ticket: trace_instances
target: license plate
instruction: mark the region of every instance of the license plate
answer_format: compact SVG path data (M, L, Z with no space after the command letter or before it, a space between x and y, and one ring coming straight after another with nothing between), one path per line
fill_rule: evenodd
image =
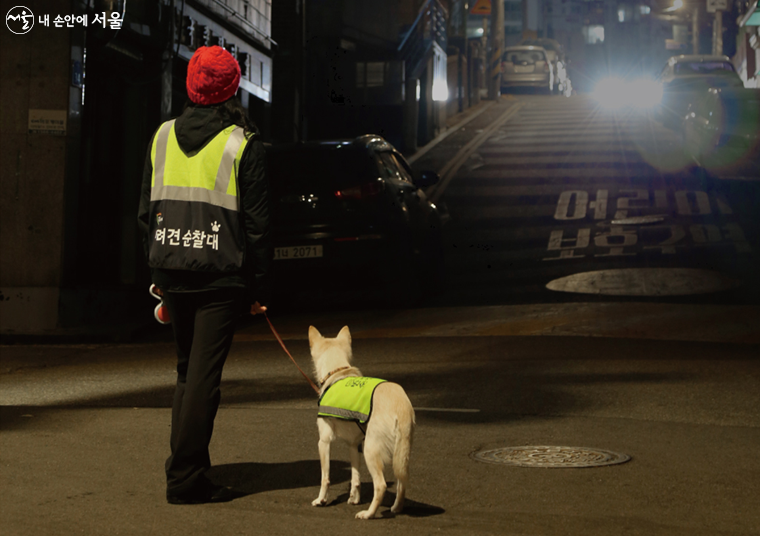
M534 66L530 65L532 66L515 66L515 73L533 73L534 71Z
M313 246L302 246L278 247L274 249L274 260L290 260L295 259L318 258L323 256L323 245L315 245Z

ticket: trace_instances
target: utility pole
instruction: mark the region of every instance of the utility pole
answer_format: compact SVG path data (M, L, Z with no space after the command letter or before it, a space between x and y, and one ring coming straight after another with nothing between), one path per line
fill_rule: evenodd
M713 55L723 55L723 47L722 32L723 34L722 15L723 11L719 10L715 12L715 17L713 25Z
M489 100L496 100L500 94L501 72L501 56L503 51L504 37L504 0L492 0L491 13L490 43L488 59L486 67L486 74L488 78L488 96Z
M300 24L301 22L299 45L301 49L299 54L300 70L300 81L296 96L296 116L294 124L296 141L305 141L308 137L308 125L306 112L307 103L306 99L307 71L307 67L308 61L306 56L307 52L307 15L306 11L307 5L307 0L302 0L296 3L296 10L300 9Z
M707 0L706 7L706 11L709 13L714 13L712 43L712 55L723 55L723 41L722 37L723 31L723 23L722 18L723 10L728 9L728 0Z
M698 56L699 52L699 7L698 2L695 2L693 14L692 19L692 36L693 54Z

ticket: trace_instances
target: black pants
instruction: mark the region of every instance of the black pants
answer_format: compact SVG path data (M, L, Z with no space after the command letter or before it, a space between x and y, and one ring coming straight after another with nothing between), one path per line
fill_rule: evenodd
M184 493L204 480L203 474L210 466L209 445L220 400L220 386L223 367L232 343L236 321L241 311L242 293L239 289L220 289L195 292L164 292L164 301L168 309L174 333L178 358L177 369L177 381L173 404L170 442L171 454L166 462L167 493L172 494Z

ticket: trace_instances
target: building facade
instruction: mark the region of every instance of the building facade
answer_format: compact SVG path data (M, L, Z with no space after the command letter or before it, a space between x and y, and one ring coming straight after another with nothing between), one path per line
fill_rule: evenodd
M149 277L136 224L136 212L147 148L159 123L180 113L186 101L185 80L188 61L198 46L218 45L226 48L239 60L243 74L239 96L266 138L270 132L274 44L271 39L271 0L164 0L153 2L126 2L122 0L53 0L27 3L35 24L26 31L12 32L18 2L2 1L2 12L10 15L0 41L2 104L2 147L0 198L0 334L37 334L76 330L79 326L112 325L151 317L151 299L148 294Z
M445 109L439 92L446 89L447 28L449 16L448 3L437 0L390 0L379 4L371 0L303 0L274 4L274 38L279 47L277 58L281 63L274 77L275 96L274 107L278 122L274 127L277 141L294 141L356 136L369 133L381 135L398 147L410 150L430 140L441 126L441 111Z
M736 3L738 12L737 24L738 28L736 44L736 54L733 59L738 72L744 81L745 87L754 88L760 88L760 3L756 0L740 0Z

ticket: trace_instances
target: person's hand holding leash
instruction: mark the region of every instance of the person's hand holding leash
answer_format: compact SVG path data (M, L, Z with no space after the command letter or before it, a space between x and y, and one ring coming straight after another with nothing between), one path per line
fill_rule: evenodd
M250 312L251 315L262 314L266 312L268 307L260 305L258 301L255 302L255 303L251 305Z

